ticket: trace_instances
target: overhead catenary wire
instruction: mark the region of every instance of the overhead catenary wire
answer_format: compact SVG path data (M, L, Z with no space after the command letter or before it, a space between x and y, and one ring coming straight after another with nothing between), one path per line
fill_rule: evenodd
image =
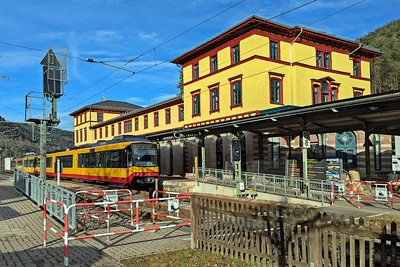
M310 4L317 1L318 0L313 0L306 3L279 14L268 19L270 20L284 15L294 11ZM71 109L83 103L97 95L109 89L118 84L120 83L118 82L108 87L83 101L80 102L80 103L73 106L62 112L61 114L66 112ZM165 60L159 63L158 64L155 60L155 64L141 70L135 72L137 73L134 74L138 74L163 64L170 62L173 58L170 59L166 60ZM146 96L150 95L154 93L162 90L168 87L174 85L172 84L169 85L164 87L151 92L151 93L144 95ZM254 27L254 25L241 30L243 31L247 30L249 28ZM122 80L125 80L133 75L131 75L127 77ZM149 50L147 53L152 51L153 50Z
M352 7L365 1L366 0L363 0L349 6L322 18L311 23L306 26L307 27L339 13L347 9ZM86 100L79 103L80 104L105 91L108 90L116 85L132 76L132 75L129 76L124 78L118 82L108 87L97 93L91 97L86 99ZM43 50L26 47L24 46L16 45L4 42L0 42L0 44L5 44L14 46L27 49L34 50L42 52L48 52ZM140 73L160 65L170 61L171 59L158 63L156 61L156 65L146 68L136 72ZM118 70L114 71L97 82L89 87L89 88L93 86L102 80L106 78L117 71ZM146 96L170 86L171 85L167 86L149 93L150 94L146 94ZM167 43L172 40L177 38L179 36L176 36L176 38L172 38L162 44ZM289 11L288 11L272 18L275 18L281 15L289 13ZM293 11L303 6L305 6L304 5L301 6L291 10ZM133 60L126 60L128 64L129 63ZM318 0L315 0L308 3L307 4L317 1ZM142 56L144 54L140 54L137 58ZM69 56L77 59L81 58ZM154 48L150 50L151 52ZM243 2L242 0L240 3ZM180 34L181 35L184 33Z

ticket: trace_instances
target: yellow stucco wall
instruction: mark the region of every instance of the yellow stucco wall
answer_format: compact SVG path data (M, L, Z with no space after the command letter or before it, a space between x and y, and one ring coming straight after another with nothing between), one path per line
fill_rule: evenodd
M363 58L361 62L361 75L363 79L353 78L353 60L349 58L348 51L340 51L336 48L320 46L315 47L311 44L295 42L292 47L293 79L293 91L290 62L290 48L291 40L279 37L280 61L269 60L269 37L254 34L240 41L240 56L241 62L231 67L230 46L223 48L218 53L219 72L209 75L209 57L195 59L191 62L199 62L199 74L200 78L194 81L184 76L186 83L184 87L185 117L185 124L190 124L213 120L218 118L278 107L284 105L304 106L313 104L311 80L330 77L338 87L337 99L353 98L353 87L365 89L363 95L370 94L369 67L369 62ZM276 73L282 75L282 103L278 104L270 103L270 73ZM229 79L238 75L242 75L242 107L231 108L231 84ZM316 51L321 48L330 52L331 60L331 69L316 68ZM219 82L219 91L220 107L219 112L210 113L210 93L209 86ZM200 89L201 116L193 116L192 93ZM184 69L184 73L191 73L192 65L188 64ZM293 92L293 104L292 101L292 90Z
M353 98L353 88L363 89L363 95L370 94L369 60L361 57L361 77L353 77L353 59L348 57L349 52L335 48L299 40L291 45L293 39L253 30L252 33L232 41L187 62L183 67L183 80L184 86L183 103L170 105L171 115L171 123L166 125L165 106L159 109L153 109L146 113L132 116L132 132L124 133L124 120L120 120L122 130L121 134L145 135L175 129L198 126L200 124L215 123L222 119L227 120L236 119L238 114L242 116L254 116L259 111L288 105L303 106L313 105L312 80L330 79L338 88L337 99ZM282 103L271 103L270 88L270 77L281 79ZM331 69L317 68L316 63L316 52L319 48L330 52L331 64ZM242 105L237 107L231 107L232 92L231 85L233 81L241 81ZM211 112L210 86L219 87L219 111ZM280 57L277 61L270 58L270 40L279 43L279 53ZM238 44L240 48L240 62L234 65L231 64L231 47ZM200 116L193 116L193 95L200 93ZM218 71L210 74L210 58L213 54L218 56ZM98 142L99 138L97 133L97 140L93 140L93 132L88 130L87 142L80 142L79 144ZM193 81L193 64L199 64L199 78ZM179 121L179 107L184 104L184 121ZM157 110L159 114L159 126L154 127L154 114ZM92 127L97 122L97 113L91 112ZM105 121L116 117L118 115L105 113L103 117ZM87 123L75 126L75 130L89 127ZM105 138L103 126L103 140L113 139L109 125L109 136ZM144 129L144 115L148 115L148 128ZM118 122L113 122L115 129L115 136L118 136ZM135 118L139 118L139 129L135 131ZM292 49L292 62L290 55Z

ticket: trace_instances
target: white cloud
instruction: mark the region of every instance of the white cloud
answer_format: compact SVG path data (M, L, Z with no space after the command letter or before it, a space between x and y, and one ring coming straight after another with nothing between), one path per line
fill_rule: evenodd
M138 38L144 41L149 42L153 44L159 42L161 40L158 36L158 33L153 32L149 33L141 31L138 34Z
M162 102L163 101L176 97L176 94L163 94L165 95L160 95L157 97L151 99L154 100L154 103Z
M129 97L131 98L127 98L129 99L125 101L132 104L134 104L144 102L146 101L142 98L138 97Z
M105 30L99 30L95 31L90 31L82 34L82 38L84 38L84 40L91 42L118 42L122 40L123 38L117 31Z
M39 55L37 56L33 56L31 51L21 51L21 50L17 52L1 52L0 59L0 69L6 70L15 69L25 70L31 68L29 67L35 66L39 69L38 65L41 61L45 54L43 52L43 56Z

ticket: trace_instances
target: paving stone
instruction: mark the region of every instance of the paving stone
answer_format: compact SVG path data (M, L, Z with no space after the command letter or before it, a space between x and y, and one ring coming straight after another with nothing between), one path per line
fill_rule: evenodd
M43 247L43 211L15 188L10 180L0 174L0 267L19 266L47 266L52 267L64 265L64 240L47 228L47 246ZM104 237L69 241L69 260L70 266L91 266L95 267L108 266L122 266L120 260L138 256L149 255L161 252L190 247L190 230L186 227L167 228L156 231L150 231L110 236L110 242ZM47 223L62 233L64 228L55 220L51 216L47 216ZM136 229L131 226L125 227L111 227L112 232ZM90 234L105 233L105 228L86 233ZM152 224L141 224L140 227L152 227Z

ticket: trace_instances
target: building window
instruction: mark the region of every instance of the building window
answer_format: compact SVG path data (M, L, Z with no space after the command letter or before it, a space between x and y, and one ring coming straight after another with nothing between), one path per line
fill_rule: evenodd
M159 114L160 113L156 112L154 114L154 127L160 126L159 125Z
M200 94L199 92L197 93L192 95L193 107L193 116L200 116Z
M99 128L99 138L102 139L102 128Z
M115 134L114 124L113 126L112 124L111 129L111 136L114 136Z
M357 77L360 77L360 62L355 60L353 62L353 75Z
M322 58L322 53L321 51L317 51L316 57L317 63L317 67L323 68L321 67L323 67Z
M326 69L330 69L330 53L324 52L324 68Z
M87 141L87 128L85 128L84 131L84 141Z
M108 126L106 126L105 129L105 136L107 139L108 135Z
M316 80L311 80L313 81L312 88L312 98L313 104L326 103L326 102L337 101L338 99L339 83L333 82L334 80L329 77L327 77L322 79Z
M217 55L215 55L211 57L211 72L216 72L218 70L218 66Z
M314 85L313 88L313 104L318 104L319 102L319 96L318 98L319 92L319 85Z
M232 47L232 64L235 64L239 62L240 60L240 54L239 45Z
M165 112L166 120L166 124L170 124L171 122L171 110L170 109L166 109L166 114Z
M122 124L120 123L118 123L118 135L121 135L122 129Z
M78 125L78 117L75 117L75 125Z
M179 121L183 121L184 119L184 107L185 106L181 105L179 107Z
M242 96L241 83L239 80L238 82L234 82L232 85L232 105L233 107L238 106L242 104Z
M132 120L128 120L130 121L125 121L124 124L124 133L132 132Z
M80 142L84 141L83 140L83 133L81 128L80 133Z
M210 91L211 93L211 112L215 112L219 110L219 88L215 88Z
M198 79L199 77L199 68L198 64L194 64L193 67L193 79Z
M135 131L138 131L139 129L139 122L138 118L135 118Z
M94 139L97 140L97 129L95 129L94 132Z
M331 90L331 101L336 101L337 99L337 89L336 87L332 87Z
M321 103L325 103L328 102L328 84L325 82L323 82L321 86Z
M270 79L270 99L271 103L282 103L282 95L281 84L281 80L275 78L271 78L273 79Z
M279 137L269 137L268 140L268 159L269 169L279 169L280 165L280 141Z
M355 97L359 97L363 96L363 91L365 90L361 88L357 88L353 87L353 96Z
M328 52L317 51L316 55L317 63L317 67L328 69L330 69L330 53Z
M87 114L85 112L84 117L84 121L87 122Z
M270 57L271 59L275 59L278 60L279 58L279 52L278 43L276 42L270 41Z
M77 129L76 134L76 138L75 139L77 144L79 141L79 132Z
M239 75L228 79L229 80L231 84L231 108L242 106L242 75Z
M98 113L97 116L97 120L98 122L103 121L103 114L102 113Z
M144 118L144 129L147 129L148 127L148 115L145 115Z

